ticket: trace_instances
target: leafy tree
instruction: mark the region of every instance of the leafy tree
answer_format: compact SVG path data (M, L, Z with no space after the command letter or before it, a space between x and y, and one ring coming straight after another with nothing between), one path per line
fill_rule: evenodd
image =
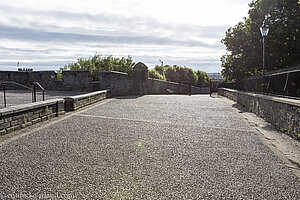
M150 71L149 69L149 76L150 78L154 78L162 80L165 80L165 76L161 74L155 69L151 69Z
M197 85L195 86L201 87L205 87L209 86L209 82L210 78L209 78L208 74L202 71L198 70L196 73L198 78L197 83Z
M254 0L249 4L250 8L248 12L249 16L235 26L228 29L225 37L221 42L226 46L228 53L222 56L221 58L223 70L222 71L223 76L228 80L238 80L251 75L262 73L262 37L260 32L260 28L266 15L267 17L267 23L270 27L270 31L267 37L266 48L266 71L271 71L276 69L289 67L300 63L300 45L299 41L300 37L300 32L299 28L300 20L300 5L297 4L298 0Z
M154 69L155 69L159 74L164 75L165 73L166 68L162 65L156 65Z
M191 81L191 84L196 86L198 78L196 72L191 69L191 68L174 65L175 66L165 66L165 74L166 80L174 82L178 82L185 83L185 84L189 81Z
M166 66L165 75L167 81L178 82L179 78L178 80L178 73L177 75L175 67L170 66Z
M93 80L97 80L98 78L98 74L100 70L115 71L123 72L128 73L132 71L133 67L135 64L132 59L133 58L129 56L126 58L122 57L121 59L119 58L115 58L111 56L107 56L105 57L101 55L97 54L96 53L93 57L85 58L79 58L76 62L70 63L59 69L58 73L60 73L64 70L87 70L91 72L91 75Z

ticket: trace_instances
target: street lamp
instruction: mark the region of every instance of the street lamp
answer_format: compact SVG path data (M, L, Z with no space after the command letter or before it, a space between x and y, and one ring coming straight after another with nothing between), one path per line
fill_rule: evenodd
M261 34L263 38L263 91L262 91L264 94L265 90L265 79L264 75L265 71L265 50L266 52L265 47L265 39L268 34L269 30L269 26L266 23L266 21L267 17L266 17L263 22L263 24L260 28Z
M264 74L265 66L265 39L268 34L269 30L269 27L266 23L266 19L264 19L263 24L260 28L261 34L263 38L263 72Z

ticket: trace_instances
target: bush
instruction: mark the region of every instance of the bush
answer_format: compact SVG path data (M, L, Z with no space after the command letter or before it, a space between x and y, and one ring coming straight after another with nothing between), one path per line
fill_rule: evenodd
M86 70L91 72L92 80L98 80L98 75L99 71L103 70L108 71L116 71L128 73L133 70L133 67L135 64L132 59L133 58L129 56L126 58L122 57L121 59L119 58L115 58L111 56L106 56L106 57L99 54L95 54L93 57L87 58L79 58L76 62L70 63L66 65L58 70L58 74L64 70Z

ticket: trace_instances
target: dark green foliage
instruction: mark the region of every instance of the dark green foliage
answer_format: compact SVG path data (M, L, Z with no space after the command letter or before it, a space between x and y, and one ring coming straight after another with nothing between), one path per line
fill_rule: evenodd
M208 87L209 85L210 78L209 77L205 72L198 70L196 73L198 78L197 82L197 86L200 87Z
M151 69L150 71L149 69L149 77L152 78L163 80L165 80L165 76L161 74L155 69Z
M237 80L253 75L262 73L262 37L260 32L260 28L266 16L270 16L267 19L267 23L270 27L269 33L266 39L266 71L271 71L296 65L300 63L300 32L299 28L300 20L300 6L297 2L299 0L253 0L250 4L249 15L244 22L240 22L236 26L229 28L222 42L226 46L228 53L221 58L223 68L222 73L225 78L230 81Z
M81 58L76 61L77 62L70 63L62 68L60 68L59 73L64 70L86 70L91 72L92 80L97 80L99 71L103 70L110 71L116 71L128 73L132 71L133 67L135 64L130 56L126 58L122 57L121 59L119 58L115 58L111 56L105 56L107 57L97 54L96 53L93 57L87 58Z
M191 81L191 84L195 86L204 87L208 86L209 82L209 77L205 72L199 71L196 72L190 68L186 67L177 66L177 65L172 66L166 65L167 66L162 66L156 65L155 68L149 71L149 77L154 78L158 78L158 79L187 84Z

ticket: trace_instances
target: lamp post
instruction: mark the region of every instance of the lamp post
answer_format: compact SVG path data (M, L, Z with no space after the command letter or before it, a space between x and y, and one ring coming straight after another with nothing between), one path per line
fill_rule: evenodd
M266 21L267 17L266 17L263 22L263 24L260 28L261 34L263 38L263 70L262 68L263 72L263 93L264 91L264 81L265 65L265 41L266 43L265 39L268 34L269 30L269 26L266 23Z

